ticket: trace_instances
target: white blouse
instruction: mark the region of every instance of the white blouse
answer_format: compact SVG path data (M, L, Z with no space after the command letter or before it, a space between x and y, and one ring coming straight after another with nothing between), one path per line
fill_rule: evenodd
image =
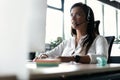
M70 56L81 55L81 56L86 54L80 53L81 47L80 42L81 44L82 39L86 36L83 36L79 42L76 48L75 45L75 37L70 38L69 40L65 40L59 45L52 50L45 53L47 56L48 54L48 57L54 58L60 56ZM106 39L102 36L98 35L92 44L89 50L88 51L87 55L89 55L90 59L90 63L97 63L97 62L96 58L101 56L106 58L107 60L108 56L108 44Z

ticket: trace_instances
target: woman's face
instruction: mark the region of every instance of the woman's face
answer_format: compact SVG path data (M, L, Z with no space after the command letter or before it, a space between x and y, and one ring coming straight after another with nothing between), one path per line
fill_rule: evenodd
M86 16L82 8L78 7L75 7L71 9L71 18L72 28L76 29L81 28L79 27L87 22L86 20Z

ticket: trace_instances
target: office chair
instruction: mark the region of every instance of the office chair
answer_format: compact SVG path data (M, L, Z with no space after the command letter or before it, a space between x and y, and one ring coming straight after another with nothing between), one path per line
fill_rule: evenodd
M110 58L112 47L115 37L116 36L107 36L105 37L107 41L109 46L108 51L108 59L107 63L110 63Z
M100 20L96 20L95 22L94 20L94 29L95 33L99 35L100 33L99 32L99 28Z

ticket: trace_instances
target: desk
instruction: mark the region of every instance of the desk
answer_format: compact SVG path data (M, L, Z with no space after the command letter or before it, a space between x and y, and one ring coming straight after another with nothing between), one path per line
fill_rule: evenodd
M1 74L0 79L1 80L17 80L17 76L15 75L4 75L2 76Z
M65 80L88 80L89 77L89 80L104 80L102 79L106 80L111 79L120 78L120 64L108 64L104 66L99 66L95 64L83 64L67 63L62 63L58 65L60 66L54 67L36 67L36 64L32 62L31 62L27 64L27 68L29 69L30 73L30 78L31 80L38 79L43 80L41 79L46 80L62 80L60 79L65 78Z

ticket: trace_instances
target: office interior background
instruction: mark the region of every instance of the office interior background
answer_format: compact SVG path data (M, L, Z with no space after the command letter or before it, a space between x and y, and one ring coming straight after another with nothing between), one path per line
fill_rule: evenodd
M63 39L67 39L71 37L70 30L71 25L70 18L70 9L73 4L77 2L81 2L85 3L90 6L93 10L95 15L95 20L100 20L100 24L99 29L101 35L106 36L114 36L116 37L116 41L114 43L112 50L112 56L120 56L120 31L119 33L120 27L120 4L119 0L115 1L119 4L115 7L105 3L101 2L102 0L52 0L0 0L0 77L6 75L17 75L18 78L23 80L27 80L28 76L29 76L29 72L26 68L26 58L27 60L29 54L28 53L32 51L44 52L45 50L45 44L49 43L52 41L56 40L57 37L62 37ZM105 0L111 3L113 2L109 0Z
M58 36L59 37L62 37L64 39L69 39L67 38L71 37L70 31L71 27L70 16L70 9L73 4L79 2L85 3L90 6L93 10L95 18L95 20L100 20L99 30L100 34L100 35L107 36L115 36L115 40L112 48L111 56L120 56L120 31L119 33L120 27L120 4L119 0L113 1L115 0L105 0L107 1L101 0L47 0L47 5L48 5L47 9L46 24L46 38L45 42L48 43L49 43L56 40ZM110 5L114 3L115 3L117 3L114 5Z

